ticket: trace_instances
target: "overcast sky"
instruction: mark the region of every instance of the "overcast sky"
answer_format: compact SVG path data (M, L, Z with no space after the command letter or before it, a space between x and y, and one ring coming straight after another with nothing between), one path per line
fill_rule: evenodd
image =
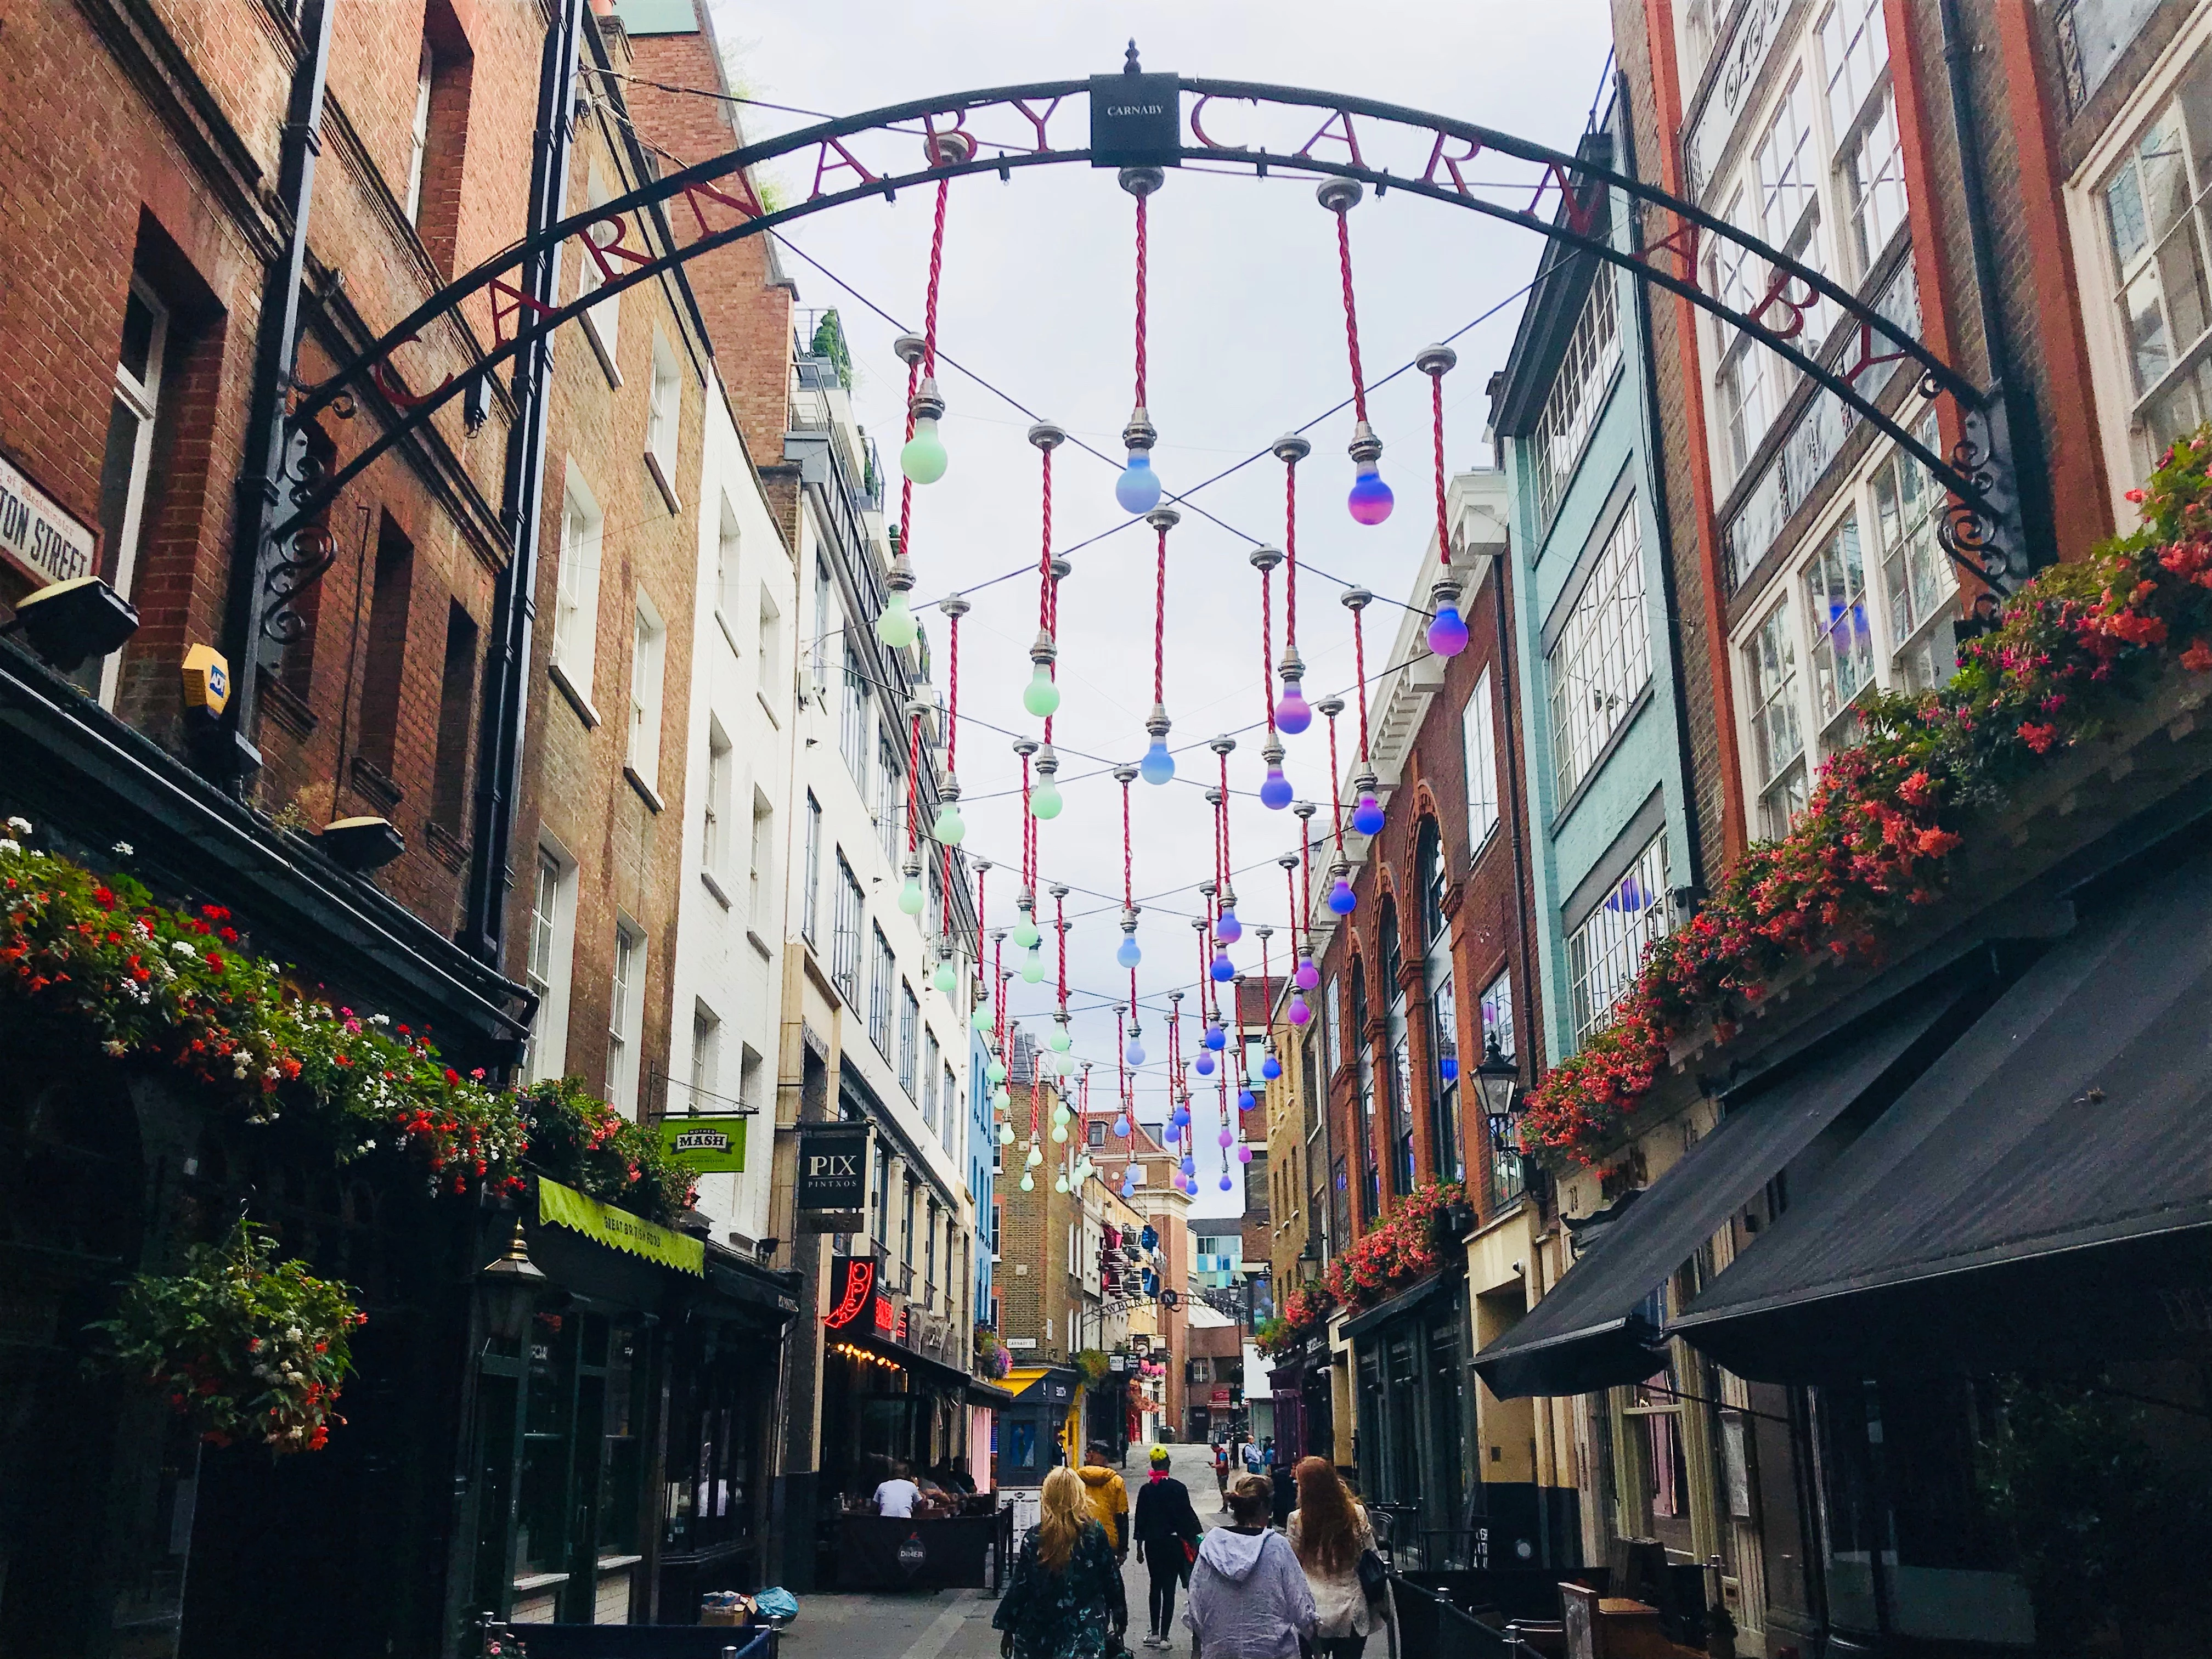
M1610 40L1601 0L1462 0L1458 3L1021 4L1006 0L817 0L805 7L720 0L717 30L750 96L839 115L944 93L1112 71L1133 33L1147 70L1322 88L1431 110L1571 149L1599 88ZM1170 491L1188 488L1347 398L1350 388L1334 230L1310 179L1178 171L1151 205L1149 410L1161 435L1154 462ZM1127 522L1113 499L1121 429L1132 405L1132 204L1109 171L1062 165L957 181L951 194L939 331L940 351L1117 459L1112 467L1069 447L1054 461L1054 545L1066 549ZM1165 787L1134 785L1134 878L1146 960L1137 972L1149 1063L1139 1079L1139 1115L1156 1121L1166 1106L1164 996L1198 980L1195 885L1212 873L1210 811L1194 782L1214 775L1206 738L1262 720L1255 542L1283 539L1282 469L1268 458L1194 498L1243 536L1186 512L1170 541L1167 695L1180 778ZM1067 806L1039 830L1042 878L1070 884L1069 979L1078 1052L1094 1060L1093 1111L1113 1109L1121 865L1120 791L1102 763L1139 759L1150 699L1153 537L1139 523L1079 550L1062 592L1056 737ZM1446 381L1448 465L1487 465L1483 383L1504 360L1540 245L1523 231L1440 204L1395 193L1350 216L1363 358L1370 384L1504 301L1496 316L1457 339L1460 365ZM1349 620L1323 570L1404 600L1433 526L1428 381L1410 372L1373 394L1370 409L1399 508L1380 528L1347 517L1349 410L1313 428L1314 457L1300 469L1300 643L1314 699L1353 682ZM1040 542L1038 462L1023 415L953 368L940 366L949 471L915 495L911 539L919 605L1036 562ZM904 375L878 307L919 331L933 198L909 191L799 221L785 237L804 307L837 307L856 359L856 404L892 469L902 431ZM962 714L1036 735L1018 702L1037 622L1034 574L979 592L962 631ZM958 760L972 854L991 859L988 921L1012 925L1019 853L1018 763L1004 733L963 719ZM1297 820L1259 804L1261 732L1243 730L1231 760L1233 860L1243 922L1275 925L1272 966L1285 972L1286 900L1275 857L1297 845ZM1206 119L1216 139L1295 151L1312 126L1218 103ZM1243 1194L1218 1190L1217 1099L1197 1094L1199 1214L1237 1212ZM1301 798L1327 799L1326 729L1320 720L1288 745L1286 769ZM1418 173L1426 156L1362 127L1370 164ZM1012 988L1012 1012L1042 1037L1050 1028L1048 982ZM1402 612L1386 604L1368 612L1370 673L1381 666ZM744 117L757 137L807 123L758 109ZM1055 145L1084 142L1079 103L1052 128ZM791 164L776 179L792 200L811 189L811 168ZM942 684L945 626L925 609ZM1249 931L1233 957L1256 974L1261 950Z

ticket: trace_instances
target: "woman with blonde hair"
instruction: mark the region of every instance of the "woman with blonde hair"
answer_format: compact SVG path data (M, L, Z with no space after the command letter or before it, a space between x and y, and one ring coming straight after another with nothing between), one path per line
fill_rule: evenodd
M1083 1482L1073 1470L1062 1467L1049 1473L1042 1486L1040 1522L1025 1534L1009 1582L994 1616L993 1626L1003 1632L1000 1652L1010 1659L1098 1659L1120 1645L1119 1633L1127 1626L1127 1607L1115 1550L1104 1528L1091 1514Z
M1388 1618L1388 1592L1380 1608L1369 1601L1358 1568L1364 1553L1374 1547L1374 1535L1366 1515L1332 1464L1318 1456L1308 1456L1296 1465L1298 1505L1289 1517L1285 1533L1310 1587L1316 1611L1315 1654L1331 1659L1359 1659L1369 1634Z

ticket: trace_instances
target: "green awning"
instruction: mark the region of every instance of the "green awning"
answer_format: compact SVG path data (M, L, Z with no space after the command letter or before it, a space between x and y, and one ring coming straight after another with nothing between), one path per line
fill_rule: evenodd
M675 1270L705 1277L705 1247L702 1240L658 1225L542 1177L538 1181L539 1223L562 1225L585 1235L601 1245L638 1255Z

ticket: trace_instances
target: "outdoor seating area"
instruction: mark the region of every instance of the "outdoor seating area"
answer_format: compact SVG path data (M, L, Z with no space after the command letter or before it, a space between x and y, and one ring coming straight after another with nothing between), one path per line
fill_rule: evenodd
M1401 1651L1446 1659L1684 1659L1707 1652L1706 1570L1695 1565L1669 1561L1656 1540L1617 1540L1607 1566L1580 1569L1533 1568L1413 1569L1394 1574Z

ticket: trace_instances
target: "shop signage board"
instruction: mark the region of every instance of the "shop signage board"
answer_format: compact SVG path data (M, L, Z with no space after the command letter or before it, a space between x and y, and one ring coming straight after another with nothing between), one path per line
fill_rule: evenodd
M685 1168L699 1174L743 1173L745 1170L747 1120L741 1115L668 1117L662 1120L657 1130L663 1146Z
M833 1224L826 1218L858 1216L866 1212L873 1130L867 1122L839 1121L801 1125L796 1197L802 1225L811 1231L850 1231Z
M882 1300L874 1295L877 1266L872 1257L840 1257L833 1259L830 1286L832 1301L830 1312L824 1316L825 1326L831 1329L844 1329L854 1324L872 1304Z
M602 1245L641 1256L681 1272L705 1276L705 1251L703 1241L656 1224L541 1177L538 1183L539 1223L561 1225L586 1235Z
M4 459L0 457L0 546L51 582L70 580L95 574L96 538L91 529L68 514Z

